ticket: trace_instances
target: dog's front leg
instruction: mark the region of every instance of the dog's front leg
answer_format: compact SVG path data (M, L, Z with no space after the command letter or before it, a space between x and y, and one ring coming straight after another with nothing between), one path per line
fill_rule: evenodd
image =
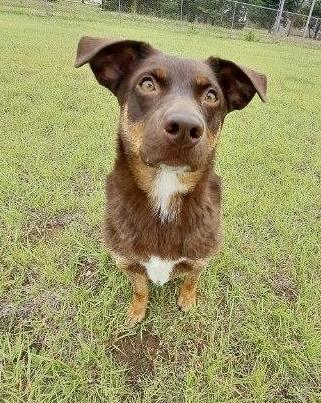
M188 311L192 306L196 304L196 297L197 285L201 274L205 266L205 262L201 261L195 261L189 264L192 265L191 270L186 273L182 284L180 290L178 301L178 305L180 309L184 312Z
M131 265L126 267L126 269L122 268L122 269L127 275L132 285L133 289L133 299L128 309L127 322L129 326L133 326L137 323L141 322L145 317L148 301L149 295L148 282L148 278L143 270L137 270L137 265Z

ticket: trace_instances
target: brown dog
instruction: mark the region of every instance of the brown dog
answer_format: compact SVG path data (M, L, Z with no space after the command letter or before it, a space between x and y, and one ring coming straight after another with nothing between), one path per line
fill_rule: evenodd
M219 251L221 240L221 195L220 180L213 170L215 150L226 113L245 107L257 92L263 102L266 98L266 76L229 61L211 57L205 61L182 59L166 55L143 42L128 40L115 40L84 37L79 42L75 66L79 67L88 62L98 82L112 91L119 101L121 111L119 124L117 157L114 168L107 180L107 205L105 227L106 244L120 269L127 274L133 286L134 296L128 312L128 322L132 325L144 318L148 301L148 278L158 284L163 284L176 275L181 273L185 276L178 299L178 305L185 312L195 304L198 279L210 256Z

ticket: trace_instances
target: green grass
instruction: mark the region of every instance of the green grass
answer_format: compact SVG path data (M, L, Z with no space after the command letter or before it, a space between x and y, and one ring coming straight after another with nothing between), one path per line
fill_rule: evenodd
M104 402L250 403L321 402L321 251L321 145L320 50L287 43L267 43L236 40L211 32L152 22L119 21L114 17L91 10L88 16L79 8L77 12L44 17L38 11L7 5L0 6L0 140L0 401L5 403ZM153 285L148 317L140 326L130 330L124 325L126 308L132 294L127 280L115 267L102 245L101 228L104 206L104 177L113 164L118 108L114 97L96 83L88 68L74 70L73 63L78 38L84 34L141 38L170 53L197 58L218 55L238 61L266 73L269 79L269 102L264 106L257 97L246 110L228 115L220 142L217 168L224 181L224 208L225 240L222 253L215 259L201 279L198 308L183 316L175 306L178 282L159 288Z

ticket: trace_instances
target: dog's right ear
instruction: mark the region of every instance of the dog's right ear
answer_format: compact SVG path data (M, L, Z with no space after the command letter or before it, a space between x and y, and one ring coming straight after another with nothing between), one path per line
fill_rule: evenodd
M210 65L218 79L225 97L227 104L227 108L228 112L239 109L243 109L251 100L254 96L257 93L262 101L266 103L267 80L266 76L253 70L237 64L228 60L211 57L206 61Z
M150 55L158 51L152 47L148 43L130 40L118 40L102 38L83 37L79 40L75 64L76 68L80 67L88 62L98 82L109 89L115 94L122 80L133 71L141 60Z

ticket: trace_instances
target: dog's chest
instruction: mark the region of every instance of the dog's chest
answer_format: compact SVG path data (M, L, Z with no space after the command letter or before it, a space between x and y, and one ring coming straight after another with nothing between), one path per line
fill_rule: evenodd
M156 211L157 210L162 222L171 221L175 216L176 211L171 204L172 197L177 194L182 194L186 192L187 188L185 184L181 182L180 177L186 170L186 166L177 167L167 166L162 164L156 176L153 186L152 194L154 201Z
M145 268L148 276L155 284L162 285L169 281L170 275L176 264L177 264L186 260L185 258L181 258L176 260L162 259L156 256L151 256L149 260L141 263Z

